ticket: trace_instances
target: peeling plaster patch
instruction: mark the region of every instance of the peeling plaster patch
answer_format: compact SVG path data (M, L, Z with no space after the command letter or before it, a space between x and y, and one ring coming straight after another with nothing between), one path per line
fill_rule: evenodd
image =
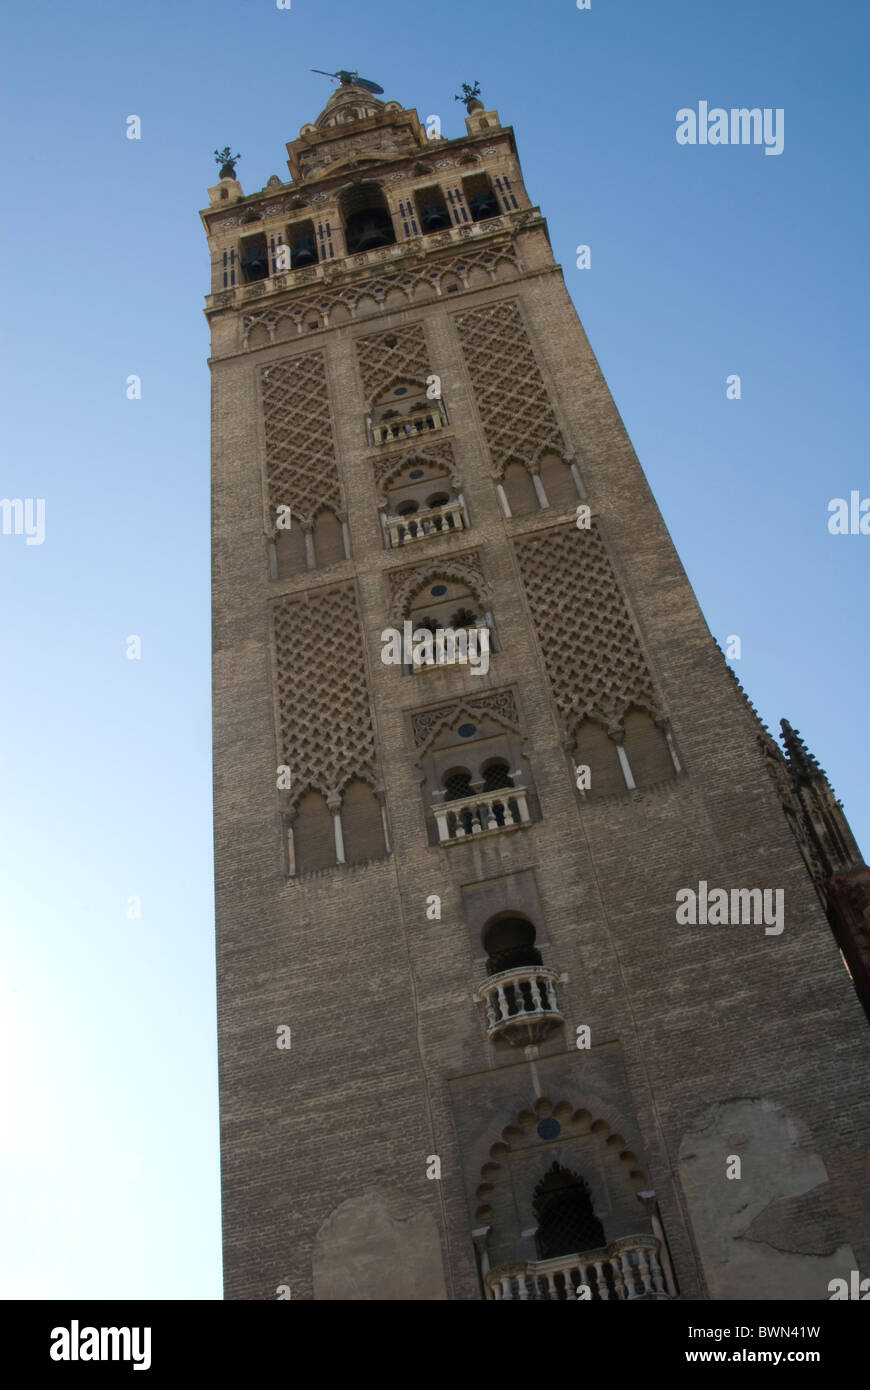
M439 1231L431 1213L396 1194L373 1191L349 1199L336 1208L318 1229L313 1256L314 1300L352 1301L361 1300L447 1300Z
M685 1134L680 1147L679 1170L711 1299L827 1299L829 1280L857 1267L852 1249L842 1243L824 1164L818 1154L802 1144L801 1129L777 1104L762 1098L737 1098L710 1106L693 1130ZM742 1178L730 1181L726 1176L726 1158L735 1151L742 1159Z

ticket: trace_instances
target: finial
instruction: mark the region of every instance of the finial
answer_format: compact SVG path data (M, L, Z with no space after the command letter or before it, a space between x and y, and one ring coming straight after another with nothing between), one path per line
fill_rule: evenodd
M233 179L236 177L235 164L241 157L239 154L231 155L229 146L225 146L222 151L214 150L214 156L215 160L220 166L220 179L227 178Z
M462 83L462 93L455 96L455 100L460 101L464 103L469 114L478 109L484 109L482 101L480 99L480 83L476 79L472 87L469 83Z
M810 753L798 730L793 729L786 719L780 721L782 732L782 739L789 761L797 771L810 776L818 774L825 775L814 756Z

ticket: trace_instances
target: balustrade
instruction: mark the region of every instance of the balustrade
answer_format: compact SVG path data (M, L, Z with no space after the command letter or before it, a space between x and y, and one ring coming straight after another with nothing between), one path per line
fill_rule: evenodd
M461 503L457 500L432 508L406 515L388 516L386 520L390 546L394 548L435 535L440 535L462 530L464 526Z
M540 965L531 964L504 971L489 977L480 988L477 996L485 1005L488 1038L503 1037L513 1043L531 1044L540 1040L563 1023L563 1016L559 1010L555 986L559 976L553 971Z
M512 1300L551 1300L564 1301L577 1298L577 1287L586 1286L592 1301L613 1300L660 1300L669 1298L659 1258L659 1240L651 1234L624 1237L601 1249L562 1256L544 1261L506 1265L489 1270L485 1280L490 1299L497 1301Z
M446 843L461 840L471 835L489 834L515 829L522 825L530 822L526 789L513 787L449 802L434 808L440 841Z

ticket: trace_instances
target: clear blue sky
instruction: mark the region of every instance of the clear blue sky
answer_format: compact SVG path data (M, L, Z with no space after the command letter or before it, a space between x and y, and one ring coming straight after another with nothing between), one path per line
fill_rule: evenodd
M286 172L284 143L321 110L334 84L308 69L354 67L423 117L440 113L447 137L465 133L458 85L479 78L485 99L515 128L530 195L544 210L572 295L715 636L741 635L740 678L770 726L788 716L827 770L866 852L870 844L866 735L868 640L865 616L870 537L828 535L828 500L870 490L866 435L867 361L866 6L779 0L595 0L585 13L571 0L369 0L294 0L288 12L269 0L152 0L13 7L5 15L3 496L46 498L46 539L40 547L2 535L4 928L0 1182L0 1294L15 1297L220 1297L209 718L209 382L203 301L210 269L198 213L217 174L211 151L231 142L246 192ZM770 158L758 147L678 147L674 113L698 104L785 108L785 152ZM725 401L727 374L740 373L744 399ZM576 244L592 246L592 270L575 269ZM142 401L125 399L128 374L142 376ZM129 114L142 117L142 141L124 138ZM125 659L127 635L142 637L141 661ZM142 897L141 920L125 916L132 894Z

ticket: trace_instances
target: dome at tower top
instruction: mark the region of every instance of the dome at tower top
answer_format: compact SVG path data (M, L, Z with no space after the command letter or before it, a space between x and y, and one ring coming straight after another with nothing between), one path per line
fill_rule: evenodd
M341 124L374 116L384 109L384 103L363 87L354 85L346 85L338 88L330 97L325 108L316 119L315 126L319 131Z

